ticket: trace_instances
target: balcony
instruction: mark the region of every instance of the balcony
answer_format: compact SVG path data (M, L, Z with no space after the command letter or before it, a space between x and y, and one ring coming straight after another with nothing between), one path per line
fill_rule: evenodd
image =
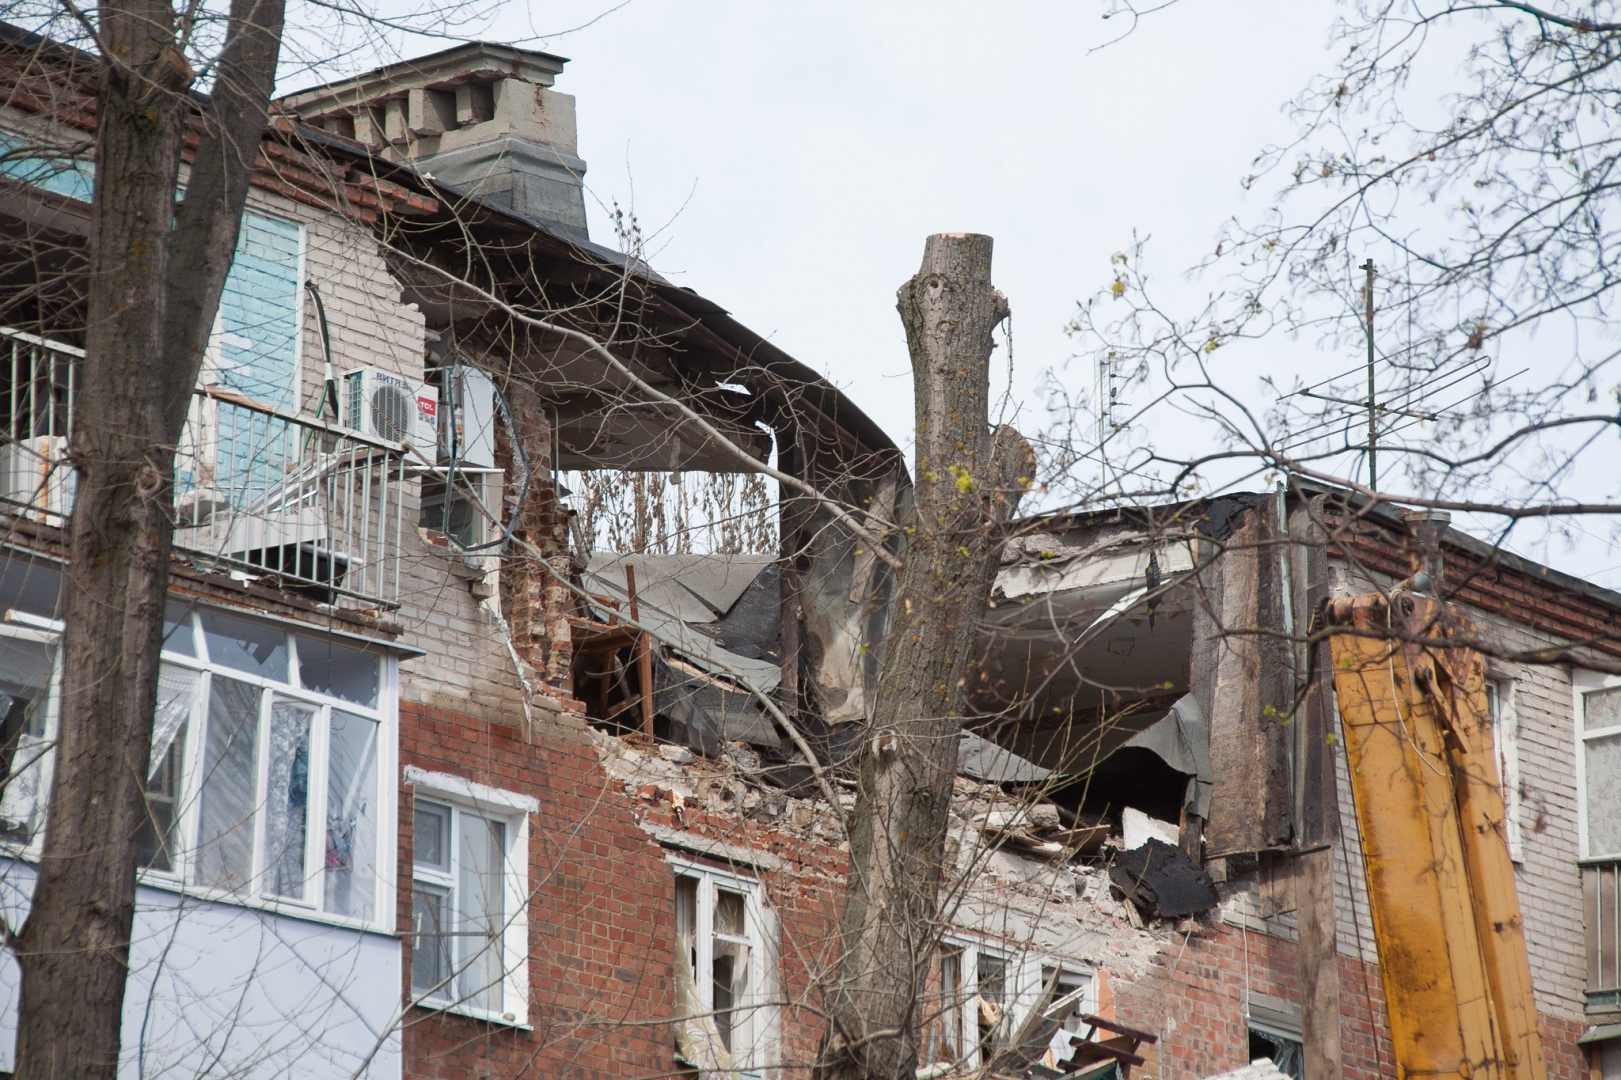
M403 535L416 526L415 499L409 490L405 448L400 444L361 435L333 423L270 407L219 387L203 386L196 390L175 460L175 553L211 570L268 579L274 585L321 602L356 602L365 607L391 609L398 606ZM11 423L0 446L0 509L58 528L64 525L75 498L75 475L65 455L73 433L76 370L81 350L0 327L0 396L10 408Z
M1589 1011L1606 1012L1621 1010L1621 861L1587 861L1581 869L1588 958L1587 1003Z

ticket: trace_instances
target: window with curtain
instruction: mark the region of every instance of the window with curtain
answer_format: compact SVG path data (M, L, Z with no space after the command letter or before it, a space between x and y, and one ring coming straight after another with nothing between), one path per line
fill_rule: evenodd
M373 924L386 923L382 855L392 800L382 786L381 756L392 746L393 712L385 691L389 658L361 643L289 631L284 627L234 614L171 603L166 613L162 664L147 785L148 816L139 841L141 864L154 885L177 879L233 899Z
M136 840L139 863L146 884L201 890L205 895L392 930L384 856L393 842L393 797L385 782L396 739L390 655L362 641L303 631L238 614L171 601L166 607L146 785L147 814ZM56 688L59 681L60 573L49 565L14 555L0 563L0 682L0 842L32 851L46 811L57 719Z

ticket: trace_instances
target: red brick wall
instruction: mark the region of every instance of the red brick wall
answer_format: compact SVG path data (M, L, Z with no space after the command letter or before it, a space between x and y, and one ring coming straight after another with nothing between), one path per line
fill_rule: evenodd
M404 1033L405 1076L468 1080L486 1077L566 1077L584 1079L668 1074L674 1067L669 1030L646 1019L671 1015L673 898L667 866L658 848L635 824L627 800L601 771L587 734L537 732L534 744L524 743L521 730L401 703L401 762L533 796L541 804L530 825L529 975L531 1032L430 1010L413 1010ZM401 787L399 928L406 935L409 928L413 788ZM408 992L411 950L407 936L404 959Z
M820 1035L818 990L833 958L834 923L846 862L841 850L714 800L685 799L650 785L628 793L602 769L588 733L556 720L538 724L533 744L519 730L405 702L401 708L401 763L531 795L541 806L531 822L530 1032L429 1010L412 1010L404 1035L406 1077L475 1080L485 1077L553 1077L590 1080L668 1075L676 1069L668 1020L673 1013L673 876L664 851L637 825L637 819L748 849L780 868L757 874L781 926L779 988L787 1003L782 1015L783 1058L793 1076L814 1059ZM1161 1034L1143 1076L1191 1080L1247 1063L1244 991L1299 1001L1295 944L1234 925L1217 925L1162 951L1147 976L1133 981L1105 971L1113 1012L1122 1022ZM1392 1076L1394 1060L1377 967L1339 957L1345 1076L1354 1080ZM1550 1080L1577 1080L1581 1075L1580 1024L1543 1017ZM399 928L409 931L412 788L401 788Z
M1491 556L1483 557L1443 544L1446 580L1444 590L1449 599L1497 614L1516 623L1615 655L1621 655L1621 613L1599 600L1567 589L1540 577L1502 564ZM1365 523L1343 523L1336 528L1331 524L1330 556L1349 558L1366 569L1401 579L1411 574L1417 558L1409 540Z
M1153 974L1137 982L1110 980L1116 1017L1124 1023L1160 1034L1160 1044L1140 1050L1149 1061L1142 1074L1161 1080L1191 1080L1236 1068L1248 1062L1248 1040L1243 1008L1246 980L1250 993L1300 1001L1296 945L1292 942L1235 926L1217 926L1187 940L1185 948L1168 950L1156 960ZM1378 967L1341 954L1339 962L1343 1075L1348 1080L1381 1080L1395 1075L1395 1060ZM1543 1015L1540 1019L1549 1080L1585 1080L1584 1059L1576 1040L1586 1028L1579 1022Z
M574 597L564 583L571 573L567 513L559 503L550 470L553 435L548 407L524 379L507 379L503 385L516 426L530 455L531 480L514 529L514 536L540 552L548 565L542 566L534 555L514 547L504 556L501 576L502 606L509 619L514 646L547 684L568 693L572 660L572 630L567 618L575 612ZM503 518L510 521L519 494L515 486L518 473L504 425L497 432L497 457L507 472L507 505L502 508Z
M1588 1070L1586 1055L1576 1041L1588 1029L1583 1021L1568 1020L1542 1015L1539 1019L1541 1026L1542 1040L1547 1067L1548 1080L1587 1080Z
M845 864L835 847L804 841L737 815L707 813L651 787L629 794L603 772L588 733L551 723L538 724L533 745L519 730L409 703L401 703L401 762L533 796L541 805L530 824L530 1032L427 1009L412 1010L404 1035L405 1076L449 1080L528 1076L591 1080L668 1075L676 1069L668 1020L673 1014L674 880L664 851L638 826L632 808L648 821L779 856L784 866L775 872L757 874L781 926L779 986L789 1004L782 1013L783 1060L809 1064L821 1037L815 992L830 961L833 918ZM399 929L406 938L404 961L408 988L413 788L401 787Z
M795 835L768 822L751 820L742 813L706 811L699 801L673 800L669 792L648 785L636 792L642 817L651 824L719 840L781 864L768 872L735 868L730 871L757 878L763 884L767 904L776 912L780 927L778 989L784 1003L780 1024L782 1063L807 1070L814 1061L822 1035L820 990L835 958L835 926L847 866L846 855L833 845ZM680 857L698 862L710 862L683 852Z

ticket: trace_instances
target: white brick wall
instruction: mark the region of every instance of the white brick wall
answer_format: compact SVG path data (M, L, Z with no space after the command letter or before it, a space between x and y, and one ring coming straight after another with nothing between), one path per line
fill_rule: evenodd
M1521 830L1524 861L1517 869L1516 878L1539 1008L1547 1013L1578 1019L1584 1015L1585 943L1578 865L1575 736L1571 680L1569 667L1500 664L1493 667L1494 677L1512 681L1519 720L1520 787L1522 794ZM1537 648L1559 640L1478 612L1471 613L1479 628L1511 649Z
M522 688L494 617L472 597L466 578L451 572L447 550L422 542L414 527L419 512L418 485L411 481L404 503L405 520L400 607L391 617L406 629L399 643L425 650L425 655L401 664L401 698L509 724L523 722ZM371 365L417 381L423 378L425 350L424 318L415 306L402 303L400 284L389 274L380 246L368 227L253 188L249 208L301 223L305 226L306 278L317 282L326 310L336 374ZM314 304L305 296L300 410L312 416L318 404L323 374L322 344Z

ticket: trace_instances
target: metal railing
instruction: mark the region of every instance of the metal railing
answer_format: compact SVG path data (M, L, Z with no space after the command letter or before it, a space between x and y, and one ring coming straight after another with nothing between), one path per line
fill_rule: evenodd
M72 505L76 476L65 460L76 393L75 374L83 351L15 330L0 327L0 348L5 349L0 364L0 397L10 416L0 447L0 499L33 520L60 526Z
M1589 1008L1621 1008L1621 860L1602 862L1588 862L1581 867L1588 964L1587 995Z
M274 579L277 585L329 602L343 596L388 609L398 606L403 533L417 524L408 512L406 451L401 444L362 435L329 422L270 407L215 385L196 389L175 460L175 551L204 566ZM73 432L74 378L81 350L1 327L0 395L10 407L11 422L0 442L0 506L16 514L61 527L72 508L76 480L65 454Z

